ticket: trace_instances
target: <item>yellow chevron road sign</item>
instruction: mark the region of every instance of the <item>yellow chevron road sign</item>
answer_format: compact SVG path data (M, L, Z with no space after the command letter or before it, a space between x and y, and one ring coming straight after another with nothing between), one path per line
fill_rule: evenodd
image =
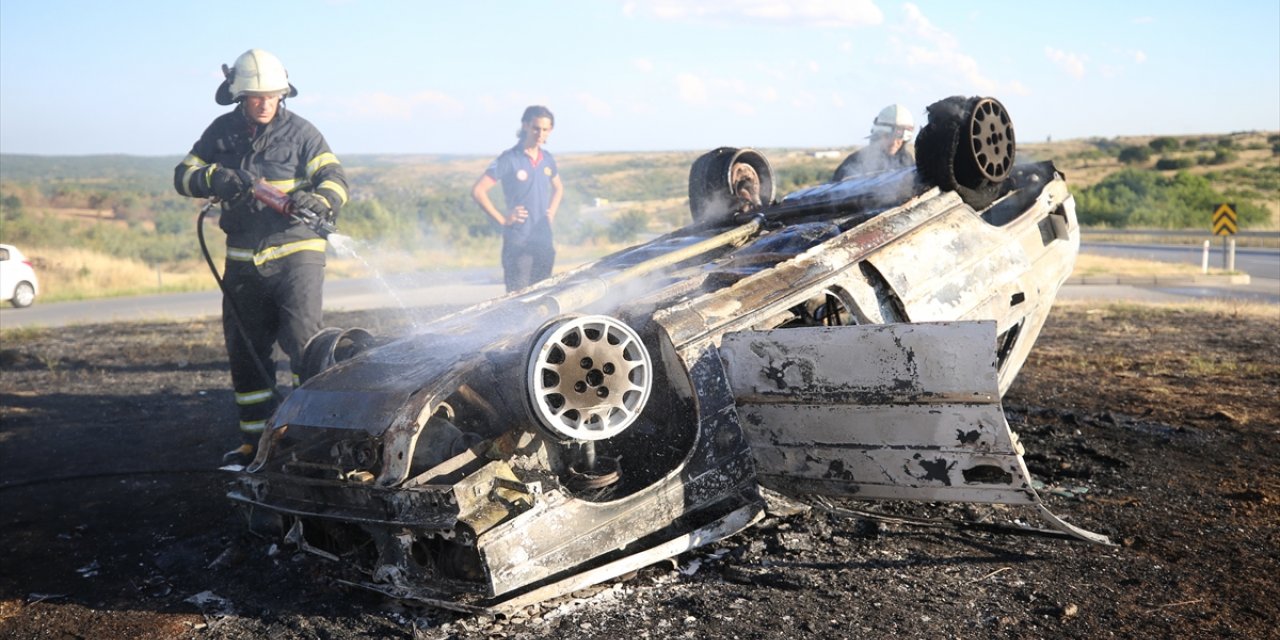
M1216 208L1212 216L1212 229L1214 235L1234 235L1237 231L1237 215L1233 203L1221 203Z

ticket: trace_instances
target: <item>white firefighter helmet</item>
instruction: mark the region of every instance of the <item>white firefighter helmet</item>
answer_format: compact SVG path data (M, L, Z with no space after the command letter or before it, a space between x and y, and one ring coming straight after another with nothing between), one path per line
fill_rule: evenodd
M288 81L288 75L284 66L276 56L264 50L255 48L247 51L238 57L230 70L224 65L223 70L227 77L225 95L220 87L218 94L218 102L222 103L228 96L231 102L239 101L246 95L266 95L279 94L283 98L297 96L297 90Z
M870 138L892 136L900 138L904 141L910 141L915 127L913 118L907 108L899 104L893 104L882 109L874 120Z

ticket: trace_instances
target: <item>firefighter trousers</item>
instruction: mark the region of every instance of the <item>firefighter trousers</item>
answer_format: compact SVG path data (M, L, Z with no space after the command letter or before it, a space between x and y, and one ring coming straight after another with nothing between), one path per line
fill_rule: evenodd
M240 430L246 442L255 442L277 405L273 345L277 342L290 361L294 385L298 381L296 369L302 363L302 353L306 343L321 327L324 264L291 256L282 259L270 269L261 270L249 261L228 260L224 271L223 330L238 410ZM255 356L270 377L264 379L262 370L254 360ZM241 326L247 337L241 335Z

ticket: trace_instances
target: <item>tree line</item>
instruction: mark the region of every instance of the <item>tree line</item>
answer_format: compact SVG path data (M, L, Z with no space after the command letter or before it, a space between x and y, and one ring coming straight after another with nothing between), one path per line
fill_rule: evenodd
M170 178L179 158L120 156L50 157L6 154L0 157L0 241L14 244L85 248L156 265L198 259L193 220L201 203L174 193ZM343 233L388 247L410 251L421 244L495 242L501 231L471 202L470 187L485 162L480 158L389 158L385 156L354 156L343 159L350 179L352 199L342 211L338 226ZM557 221L557 240L563 244L628 243L646 235L669 231L687 222L688 171L697 152L565 155L560 161L566 192ZM1082 225L1175 229L1203 227L1207 210L1220 201L1236 202L1241 226L1266 224L1269 213L1259 204L1280 191L1280 166L1273 162L1258 166L1235 167L1214 173L1173 172L1135 163L1086 188L1073 189ZM773 164L778 195L828 181L837 161L798 154L783 154ZM1229 137L1214 139L1155 138L1145 147L1153 153L1191 152L1199 157L1240 151ZM75 210L109 211L114 224L88 224L49 212ZM1120 157L1126 146L1100 143L1095 152ZM601 197L619 205L595 207ZM1280 136L1272 136L1275 152L1280 155Z

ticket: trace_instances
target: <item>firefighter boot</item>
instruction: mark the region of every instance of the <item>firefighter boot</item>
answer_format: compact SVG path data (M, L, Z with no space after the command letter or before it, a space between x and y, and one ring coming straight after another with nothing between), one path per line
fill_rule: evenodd
M258 438L257 434L242 433L242 442L239 446L224 454L222 461L223 465L234 465L247 466L251 463L255 456Z

